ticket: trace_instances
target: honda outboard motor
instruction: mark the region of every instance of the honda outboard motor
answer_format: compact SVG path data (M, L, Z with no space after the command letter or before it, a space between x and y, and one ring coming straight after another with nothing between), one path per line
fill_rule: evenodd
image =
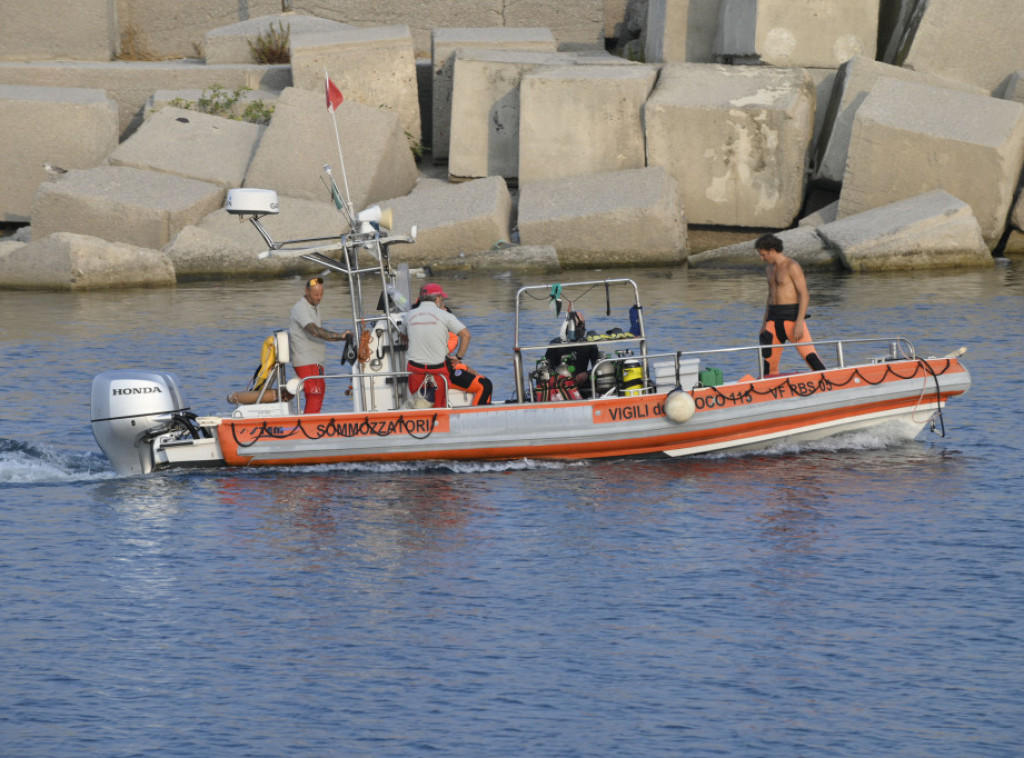
M98 444L120 475L145 474L153 470L153 458L151 442L156 436L178 429L188 431L194 420L175 375L163 372L128 370L115 370L99 374L93 380L91 398L91 417L93 434Z

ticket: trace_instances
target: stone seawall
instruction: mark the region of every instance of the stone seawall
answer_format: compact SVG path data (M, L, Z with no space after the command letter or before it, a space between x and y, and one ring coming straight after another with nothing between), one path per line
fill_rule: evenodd
M250 229L224 223L223 198L232 185L277 189L283 213L271 222L285 235L318 237L342 225L320 178L323 164L332 164L337 178L339 140L355 205L392 204L397 231L419 226L419 242L401 253L412 264L454 270L471 259L475 270L511 265L521 249L523 266L761 265L750 242L764 231L783 232L812 264L849 270L992 265L993 255L1024 255L1024 46L1024 14L1009 14L1000 0L972 2L970 32L944 22L964 14L955 0L927 0L912 14L894 14L886 0L837 0L824 15L791 0L761 0L755 7L729 0L580 0L559 5L557 18L522 19L533 3L502 2L500 19L485 1L457 18L422 2L362 3L302 5L255 0L241 19L237 4L182 2L169 17L144 0L98 0L47 7L31 17L8 0L0 0L0 13L21 36L0 59L0 126L5 134L0 193L0 287L32 287L38 265L61 267L62 276L38 277L62 287L166 285L168 266L178 280L230 276L278 276L305 264L258 261L261 239ZM275 27L289 27L292 64L253 64L248 43ZM182 56L174 60L109 60L144 36L163 41L155 56ZM114 262L77 278L71 268L102 253L107 241ZM60 13L78 32L44 38L48 13ZM324 106L324 70L344 93L335 115ZM239 101L211 115L194 109L216 93ZM246 109L274 114L260 124L234 119ZM914 238L927 241L937 254L912 254ZM150 282L132 263L160 272ZM937 48L975 51L939 56Z

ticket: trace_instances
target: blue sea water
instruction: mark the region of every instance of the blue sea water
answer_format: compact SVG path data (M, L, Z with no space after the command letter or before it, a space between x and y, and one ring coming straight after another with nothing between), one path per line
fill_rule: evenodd
M1020 261L981 271L919 274L809 275L815 337L901 334L928 355L965 345L975 386L943 413L945 437L926 432L910 443L872 433L756 454L579 463L351 465L162 473L144 478L118 478L95 445L88 425L90 378L106 368L173 369L200 413L226 412L225 395L248 381L264 337L281 325L301 286L295 281L187 285L174 289L89 294L0 292L0 756L100 756L1018 756L1024 743L1024 565L1022 554L1024 287ZM765 298L763 278L753 274L645 270L585 273L635 276L645 294L647 327L662 348L749 344L755 340ZM511 312L518 276L442 280L458 313L474 332L469 361L494 379L498 399L510 395ZM329 282L325 321L339 324L347 298ZM595 326L605 319L603 298L576 304Z

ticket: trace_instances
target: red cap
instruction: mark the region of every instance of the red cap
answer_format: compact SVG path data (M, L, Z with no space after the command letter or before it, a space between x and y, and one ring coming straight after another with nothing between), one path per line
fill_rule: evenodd
M443 290L441 286L437 284L432 283L422 286L420 292L420 298L441 296L445 298L449 298Z

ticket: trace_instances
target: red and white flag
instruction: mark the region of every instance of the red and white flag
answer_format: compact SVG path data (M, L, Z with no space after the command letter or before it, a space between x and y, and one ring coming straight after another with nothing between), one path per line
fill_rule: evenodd
M326 104L329 111L334 113L336 109L343 101L343 96L341 90L325 75Z

